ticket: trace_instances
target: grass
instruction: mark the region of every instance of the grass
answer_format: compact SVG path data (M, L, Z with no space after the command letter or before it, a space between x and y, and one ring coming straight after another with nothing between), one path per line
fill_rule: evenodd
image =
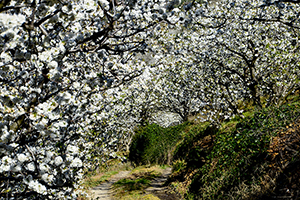
M112 159L107 165L103 165L101 168L96 171L87 173L83 182L82 186L86 189L88 189L96 186L108 180L109 180L110 177L116 174L120 171L129 170L133 169L133 168L130 163L127 163L123 164L117 159Z
M106 181L112 176L118 173L118 171L109 171L107 172L98 174L94 176L87 177L84 182L83 184L84 188L88 189L91 188L95 187Z
M134 200L145 199L154 200L158 199L158 198L151 194L147 194L145 193L145 189L150 186L151 181L160 176L161 176L162 172L167 166L166 165L158 166L160 165L156 165L154 166L140 166L135 168L131 171L130 176L124 179L122 179L113 184L114 192L114 198L124 200Z
M86 174L84 179L81 185L81 189L83 193L88 193L89 189L97 186L106 181L107 181L114 175L121 171L133 170L133 166L128 162L123 164L119 159L112 159L104 165L100 166L100 167L97 171L89 172ZM78 200L85 200L89 199L83 194L78 197Z
M300 173L297 172L300 161L299 150L299 139L300 115L299 94L286 99L289 100L282 105L260 109L245 109L247 110L243 117L236 117L228 121L222 123L220 128L216 129L207 125L194 124L185 129L188 130L174 152L173 173L169 181L169 185L178 193L182 195L187 199L252 199L273 198L277 196L285 196L283 183L290 186L290 190L297 194L296 186L300 185ZM295 180L290 184L289 180Z
M142 194L139 192L131 192L131 193L124 196L119 197L118 199L121 200L160 200L160 199L152 194L145 194L147 195Z
M169 166L167 165L152 165L154 166L149 165L145 165L143 166L139 166L135 168L131 171L131 175L132 174L136 176L138 176L140 174L149 173L153 175L154 176L160 176L163 170L167 168Z
M145 194L145 190L149 185L152 180L162 175L163 170L170 166L166 165L140 166L133 168L129 163L121 165L120 166L118 160L112 160L108 166L103 166L99 172L92 172L86 175L86 177L83 182L82 186L87 194L89 189L97 186L104 182L109 180L112 176L116 174L120 171L126 170L131 170L131 171L128 177L120 180L113 184L114 195L115 193L114 198L122 200L156 200L160 199L151 194ZM78 200L85 200L89 199L83 195L78 198Z

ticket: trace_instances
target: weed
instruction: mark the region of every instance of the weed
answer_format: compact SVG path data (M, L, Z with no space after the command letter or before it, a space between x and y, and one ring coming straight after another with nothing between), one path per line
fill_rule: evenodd
M173 167L172 171L173 173L177 173L184 170L186 168L187 162L186 164L185 160L184 160L178 159L180 160L175 160L177 161L173 162Z
M291 174L298 169L296 163L300 162L298 146L299 138L296 134L298 129L295 123L300 117L300 109L299 102L292 102L292 100L282 106L251 110L249 108L243 117L237 117L229 121L223 123L219 129L214 128L207 125L199 127L195 126L187 128L183 138L177 146L173 156L176 160L173 164L173 174L170 183L173 187L175 191L179 191L184 194L186 199L259 199L265 196L272 194L276 188L280 192L280 183L276 183L277 180L286 181L291 179L287 179L288 174L282 175L284 169ZM288 183L292 189L298 186L297 181L292 184ZM290 129L283 133L282 130L288 128ZM292 190L296 195L296 189ZM295 96L293 100L299 98Z
M229 199L229 193L234 193L236 199L245 198L247 190L252 196L254 191L258 192L258 190L266 187L261 186L260 180L264 175L265 171L257 170L266 164L268 156L268 150L271 139L275 136L280 129L299 117L299 108L290 104L275 108L266 108L262 110L258 110L254 113L243 119L231 121L225 124L216 134L212 151L206 158L209 162L203 165L195 176L193 182L190 186L190 193L204 199ZM213 161L216 163L212 166ZM260 191L263 193L268 191ZM243 194L240 193L244 190Z

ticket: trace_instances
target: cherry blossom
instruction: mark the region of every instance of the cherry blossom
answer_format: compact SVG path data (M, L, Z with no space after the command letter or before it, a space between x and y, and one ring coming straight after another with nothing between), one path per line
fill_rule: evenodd
M299 5L292 1L267 1L253 0L244 2L226 0L208 2L154 1L150 0L124 1L88 0L58 1L26 1L12 0L0 8L0 172L1 197L29 199L75 199L78 186L83 177L85 170L96 168L98 164L116 156L113 152L128 145L135 127L148 121L158 122L165 126L175 121L182 122L191 114L200 114L204 120L216 121L242 114L241 104L251 102L259 107L278 105L290 94L299 88L299 61L298 57L299 41Z

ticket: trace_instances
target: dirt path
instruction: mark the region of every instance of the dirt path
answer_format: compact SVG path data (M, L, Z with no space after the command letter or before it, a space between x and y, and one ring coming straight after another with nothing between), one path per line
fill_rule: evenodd
M173 194L172 194L168 191L168 187L164 185L168 178L172 173L172 168L168 167L170 168L167 168L163 171L161 176L155 179L150 183L150 188L149 186L146 190L145 189L146 193L150 193L153 194L162 200L179 200L179 198L177 195Z
M130 173L130 171L120 171L119 173L111 177L112 178L108 181L99 185L99 186L92 188L89 192L90 196L91 196L90 200L113 200L112 195L113 197L113 190L111 190L112 185L119 180L128 177ZM152 194L163 200L179 200L179 198L174 194L170 194L167 187L163 185L172 172L172 168L167 168L163 171L161 176L155 179L150 183L150 187L146 188L145 192L147 193L145 194Z
M112 193L111 186L116 182L121 179L125 178L129 175L130 171L120 171L119 173L111 177L112 178L108 181L103 183L96 187L92 188L89 192L89 193L91 197L90 199L93 200L113 200L111 199Z

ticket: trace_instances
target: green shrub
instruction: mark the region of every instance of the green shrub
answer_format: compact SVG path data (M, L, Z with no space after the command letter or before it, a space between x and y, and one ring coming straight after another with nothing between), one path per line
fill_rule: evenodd
M174 152L174 160L180 159L181 160L185 160L187 164L188 168L193 169L201 167L203 164L203 162L208 153L209 148L203 148L203 145L199 145L204 138L208 138L212 136L217 132L217 128L212 126L211 125L210 127L208 123L204 125L206 126L196 126L189 130L184 139L176 148Z
M172 157L172 152L174 148L178 141L182 139L182 132L188 124L188 122L175 126L166 128L161 127L156 124L147 124L146 126L140 127L136 130L131 143L130 148L129 159L136 164L170 164Z

